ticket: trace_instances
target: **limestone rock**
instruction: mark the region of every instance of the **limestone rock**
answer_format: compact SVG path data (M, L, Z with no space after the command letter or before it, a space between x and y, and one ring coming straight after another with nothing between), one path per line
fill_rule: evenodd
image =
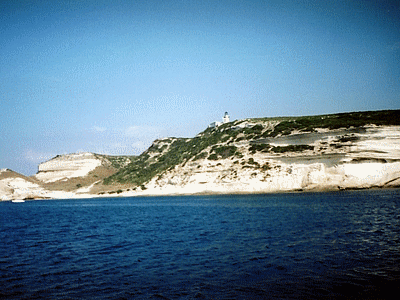
M102 160L98 158L92 153L78 153L76 154L61 155L54 158L39 165L39 172L35 176L35 178L45 183L58 181L76 177L82 177L87 175L91 171L102 164Z

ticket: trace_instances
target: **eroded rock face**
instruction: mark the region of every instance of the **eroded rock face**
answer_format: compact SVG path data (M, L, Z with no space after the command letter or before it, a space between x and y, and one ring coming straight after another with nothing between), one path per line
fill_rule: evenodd
M8 200L12 199L10 197L13 193L14 192L12 188L6 183L8 182L3 182L3 180L0 180L0 200Z
M188 162L175 168L152 180L147 186L146 193L152 194L173 193L187 193L218 192L223 193L296 191L297 190L329 190L380 187L400 187L400 126L372 126L356 132L346 129L297 134L271 139L265 142L281 146L296 145L300 143L306 143L313 146L315 150L307 150L298 152L270 153L259 151L255 153L248 151L249 144L244 143L235 145L241 148L242 158L231 158L215 161L211 161L206 159Z
M39 172L35 176L35 178L41 181L46 183L51 182L78 177L82 177L87 175L91 171L102 164L102 161L96 157L93 153L79 153L75 154L61 155L39 165Z
M39 165L39 171L36 175L28 177L8 169L0 169L0 200L31 199L58 199L92 197L90 190L95 184L100 182L105 177L111 175L114 169L111 166L112 162L106 156L89 153L75 153L77 154L60 155L50 160ZM123 162L130 161L123 157L119 157L118 161Z
M0 172L0 201L9 200L32 199L70 198L75 194L62 191L51 191L47 190L41 186L40 182L8 169L2 169Z

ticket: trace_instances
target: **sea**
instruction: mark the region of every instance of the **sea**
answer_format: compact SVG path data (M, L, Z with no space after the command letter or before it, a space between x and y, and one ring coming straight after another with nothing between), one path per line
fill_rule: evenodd
M344 191L320 193L294 193L250 195L176 196L27 201L22 203L0 202L0 299L350 299L398 299L400 290L400 189L383 190Z

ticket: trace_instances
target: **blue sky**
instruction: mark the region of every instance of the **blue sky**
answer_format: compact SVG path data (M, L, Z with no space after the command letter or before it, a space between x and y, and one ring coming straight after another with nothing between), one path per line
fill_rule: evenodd
M192 137L206 128L210 122L221 119L226 110L233 119L256 117L310 115L354 111L392 109L400 109L400 4L396 1L312 1L221 1L150 0L142 1L72 1L10 1L4 0L0 5L0 168L9 168L27 175L35 174L38 163L60 154L87 151L112 155L139 154L149 146L154 139L167 136Z

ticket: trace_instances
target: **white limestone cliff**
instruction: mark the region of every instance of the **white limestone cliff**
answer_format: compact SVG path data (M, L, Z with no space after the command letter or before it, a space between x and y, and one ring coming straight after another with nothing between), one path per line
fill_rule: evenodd
M82 179L105 162L93 153L78 153L74 154L61 155L40 164L38 173L31 177L27 177L7 169L0 170L0 200L30 199L61 199L83 197L86 195L89 189L84 187L75 191L71 191L65 190L65 186L60 185L55 188L48 186L59 182L67 182L72 179Z
M51 182L68 179L76 177L82 177L87 175L91 171L102 164L102 161L98 158L92 153L83 152L75 154L61 155L54 158L39 165L39 172L35 175L36 179L46 183Z
M369 126L365 131L358 133L351 133L338 148L328 143L343 138L343 130L321 131L317 134L307 134L293 135L275 139L276 145L289 145L299 143L299 138L303 141L309 139L311 135L313 140L311 144L315 146L315 150L305 151L298 153L287 153L275 155L260 153L251 154L245 149L241 151L245 155L239 160L231 158L215 161L204 160L190 161L183 165L178 166L159 177L152 180L140 194L158 195L165 194L225 193L261 193L291 191L354 189L381 187L400 187L400 126ZM128 192L123 195L132 195L136 193ZM235 145L240 148L240 143Z

